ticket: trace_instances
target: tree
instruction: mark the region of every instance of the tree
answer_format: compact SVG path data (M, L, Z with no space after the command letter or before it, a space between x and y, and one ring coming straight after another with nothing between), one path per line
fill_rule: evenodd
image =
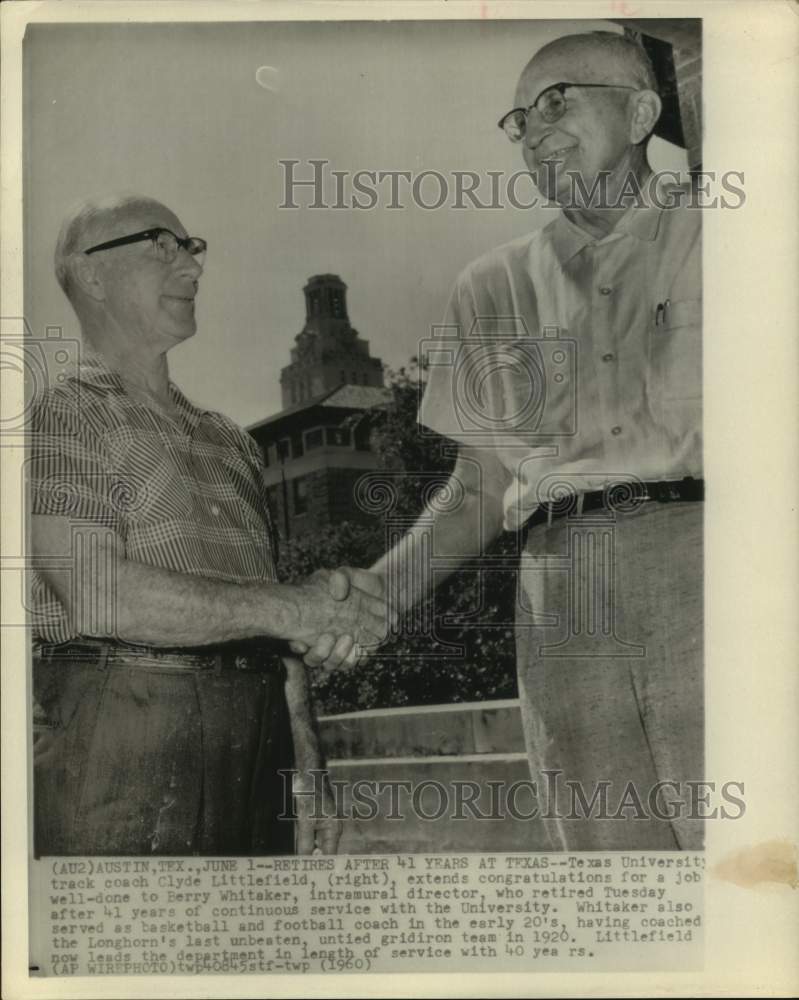
M436 590L428 605L417 617L429 616L433 624L432 632L406 632L387 643L376 655L354 669L338 669L313 675L313 683L320 710L327 714L370 708L474 701L516 696L513 619L516 581L516 536L503 535L489 552L494 567L457 571ZM392 399L357 419L369 421L373 448L380 457L380 469L390 474L396 503L390 515L414 518L420 513L430 490L445 482L454 465L456 446L451 440L420 431L416 418L425 371L415 357L407 368L386 373ZM284 580L302 579L320 567L332 568L344 564L368 566L385 551L388 536L384 519L376 519L373 526L346 522L283 544L279 572Z

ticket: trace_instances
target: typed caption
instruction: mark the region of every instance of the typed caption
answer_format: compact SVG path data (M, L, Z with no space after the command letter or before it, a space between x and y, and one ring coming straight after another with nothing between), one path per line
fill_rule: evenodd
M32 976L271 974L496 970L575 971L698 968L702 961L704 856L700 853L635 853L589 854L417 855L215 859L45 858L33 864Z

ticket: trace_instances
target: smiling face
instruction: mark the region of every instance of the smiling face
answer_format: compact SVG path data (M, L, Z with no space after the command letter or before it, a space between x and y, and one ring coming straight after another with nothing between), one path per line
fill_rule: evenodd
M601 171L618 171L634 149L631 138L632 90L570 88L565 91L566 111L556 122L546 123L534 108L529 111L522 147L525 162L544 196L562 202L572 189L569 173L579 174L587 188L591 188ZM639 85L618 61L609 59L606 52L577 38L567 38L548 46L530 62L523 72L516 90L515 106L526 108L533 104L546 88L556 83L573 81L581 83Z
M128 342L132 349L147 347L160 353L191 337L196 332L195 299L203 266L186 251L180 248L171 262L161 259L150 239L140 242L100 251L92 255L97 265L103 292L102 300L106 319ZM187 233L177 217L164 206L154 202L136 204L93 234L94 244L157 227L168 229L182 239Z

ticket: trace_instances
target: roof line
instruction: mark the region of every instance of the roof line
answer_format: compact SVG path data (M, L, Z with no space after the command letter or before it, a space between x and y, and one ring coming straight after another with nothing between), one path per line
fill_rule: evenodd
M300 412L322 402L328 398L342 387L338 386L319 395L305 401L295 404L257 422L246 426L245 428L248 432L257 428L263 425L274 421L278 418Z
M345 383L303 402L295 404L257 422L246 426L245 431L250 432L275 422L281 419L296 415L315 406L320 405L338 393L350 387ZM376 408L372 406L367 407L349 404L342 404L341 409L364 410ZM368 386L353 386L358 389L371 389L387 391L388 387Z

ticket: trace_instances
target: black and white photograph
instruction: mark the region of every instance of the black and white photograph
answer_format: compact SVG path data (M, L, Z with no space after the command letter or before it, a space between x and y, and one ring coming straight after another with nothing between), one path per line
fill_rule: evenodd
M753 437L760 414L719 365L747 366L704 296L736 298L716 250L740 239L757 185L721 140L731 69L710 73L723 29L705 5L625 4L514 6L515 17L479 3L403 10L271 5L208 17L164 2L126 19L118 3L30 20L20 41L20 276L3 308L2 368L19 404L3 411L3 457L20 461L3 497L20 511L4 542L4 637L24 659L25 828L29 982L126 983L230 975L236 991L289 974L478 973L685 973L704 983L711 915L746 891L785 906L799 876L788 826L751 817L764 793L722 726L766 662L733 637L746 615L723 587L743 588L759 621L766 592L741 583L754 526L736 532L738 574L720 571L715 548L756 486L734 483L718 457L735 452L735 422L718 416L732 393ZM785 624L780 600L772 607L775 649ZM740 717L741 747L760 738Z

